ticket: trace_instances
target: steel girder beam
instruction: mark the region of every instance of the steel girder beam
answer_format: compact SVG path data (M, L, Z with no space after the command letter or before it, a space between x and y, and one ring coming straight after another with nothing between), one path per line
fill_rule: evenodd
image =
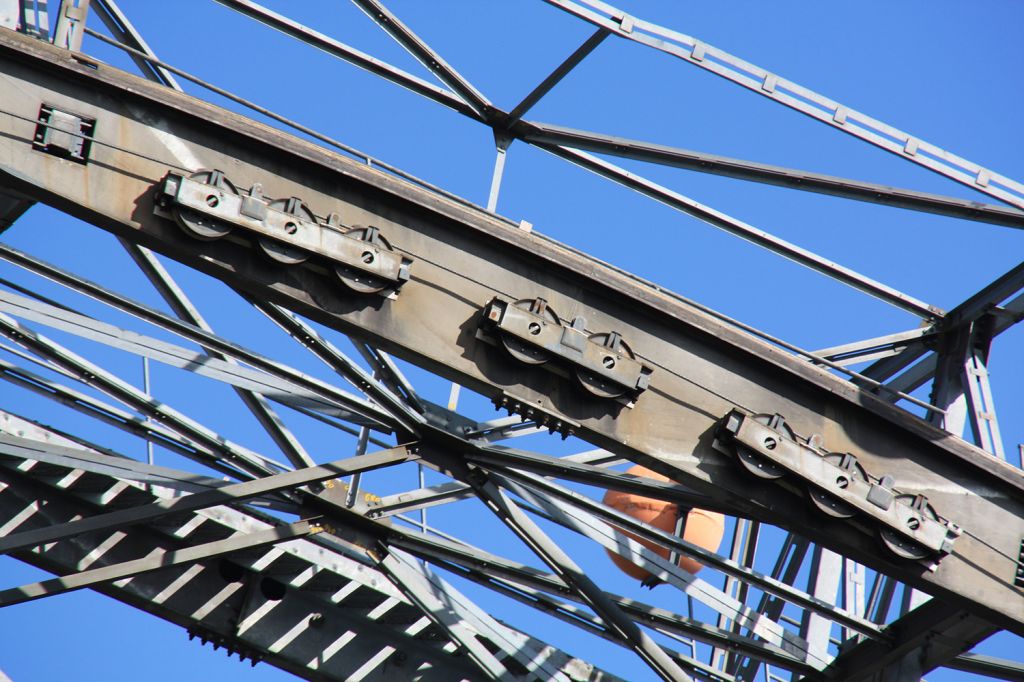
M1024 663L972 653L966 653L946 663L944 667L985 676L990 678L1008 680L1016 682L1024 678Z
M122 241L122 245L144 274L178 318L188 322L212 334L212 329L183 291L152 252L126 241ZM315 463L301 444L284 424L263 395L235 387L236 394L292 464L297 467L311 466ZM233 365L238 365L236 360L215 350L205 349L210 356ZM148 378L148 362L145 366Z
M12 606L21 603L140 575L165 568L193 564L199 561L306 536L321 531L320 527L307 520L254 533L169 551L157 550L140 559L129 560L95 569L91 569L0 591L0 608Z
M440 539L431 538L409 531L400 531L389 538L389 543L424 559L509 596L518 597L530 605L608 639L622 643L619 636L602 624L600 619L563 601L568 600L580 604L586 604L583 596L566 585L559 577L501 557ZM611 593L607 593L614 604L639 624L679 636L688 637L773 663L792 670L802 671L808 666L794 654L766 642L684 617L671 611Z
M406 634L421 618L376 571L352 558L306 541L234 557L226 573L217 561L140 575L126 582L95 587L97 591L184 627L191 634L256 662L261 659L310 680L344 680L365 666L366 680L392 680L396 665L412 673L426 662L430 667L423 680L479 679L466 659L454 658L420 629ZM137 528L62 541L38 550L18 552L15 557L56 574L71 572L93 560L95 566L137 558L157 549L173 549L194 538L222 539L240 531L251 532L269 527L267 520L246 512L219 508L198 513L161 529ZM3 527L29 528L91 513L95 506L81 500L75 484L63 489L32 480L32 466L24 473L0 466L0 516ZM284 599L272 601L260 586L265 577L285 586ZM303 627L315 612L324 615L323 627ZM406 655L405 664L393 654L398 648ZM130 487L130 495L144 498L138 488ZM285 637L299 627L299 637ZM117 479L108 479L110 487L117 485ZM24 513L35 505L35 514Z
M380 77L395 83L429 99L445 105L471 118L483 121L482 117L472 105L455 93L397 69L360 51L345 45L284 16L267 9L249 0L215 0L221 4L294 38L313 44L319 49L327 53L350 62Z
M1011 583L1024 522L1021 474L880 399L734 329L679 298L538 235L237 116L106 67L96 71L43 44L9 33L0 36L0 80L26 94L0 114L2 183L221 279L253 296L268 299L348 333L489 396L531 406L601 447L653 466L745 516L773 521L933 594L939 594L1018 632L1024 630L1024 601ZM299 196L321 214L337 212L349 223L376 224L413 263L413 277L394 300L350 293L320 268L274 266L250 251L240 231L230 240L197 243L172 222L153 215L153 191L169 169L229 168L237 186L260 181L269 196ZM900 491L925 494L937 510L966 531L933 570L885 554L870 533L858 524L806 516L798 490L752 479L711 445L718 422L732 409L782 414L799 434L819 433L829 451L854 453L873 476L892 475ZM564 316L586 315L589 332L617 330L654 370L651 386L631 408L592 397L569 379L520 364L476 338L481 310L497 292L514 300L542 296ZM96 138L88 167L30 149L39 107L43 102L101 119L118 141L117 149Z
M276 376L227 361L228 356L218 353L209 355L110 325L52 305L6 292L0 291L0 311L106 345L224 382L251 395L267 397L286 405L299 405L341 417L353 423L368 426L382 426L382 421L390 416L375 406L354 395L339 392L337 396L349 399L356 410L362 408L369 416L358 415L346 409L346 404L338 401L331 402L291 383L285 376ZM297 466L310 466L313 462L292 462ZM4 247L0 246L0 253L4 253Z
M396 16L381 3L376 0L354 0L356 5L441 81L471 107L478 116L486 120L493 114L494 108L490 101L474 87L426 43L420 38Z
M316 538L288 542L268 550L241 547L255 540L270 541L290 528L252 509L190 504L208 492L179 498L173 488L127 480L96 471L86 473L75 467L75 458L36 460L31 446L0 455L0 535L16 532L25 537L48 532L68 519L82 517L91 530L71 537L52 538L43 546L15 552L17 558L60 575L90 570L73 579L79 582L91 577L104 581L93 589L188 628L190 634L255 661L264 660L310 680L384 679L475 680L483 678L449 639L366 560L363 551L336 538L360 536L361 530L344 522L361 518L358 512L347 510ZM544 679L560 677L575 682L618 679L512 629L495 623L489 626L484 615L467 614L465 608L450 604L458 618L468 618L476 637L510 669L544 669ZM134 504L129 514L170 505L177 511L143 527L133 524L110 529L108 524L88 524L106 517L104 506ZM227 541L239 545L225 561L193 561L198 553L217 555ZM314 469L288 473L276 483L292 485L317 473ZM151 569L159 551L171 557L156 571L135 574L134 568ZM249 482L273 488L274 480ZM62 445L49 445L46 450L68 450ZM231 486L209 492L222 496ZM45 583L59 585L60 578Z
M928 331L934 335L953 333L977 321L986 314L993 314L995 318L991 332L993 338L1024 318L1024 294L1017 296L1003 305L999 305L1022 290L1024 286L1024 263L1021 263L952 309ZM911 344L897 355L877 361L863 371L863 375L872 379L885 380L904 371L904 376L898 377L896 381L902 391L913 390L922 385L935 374L936 362L934 356L926 358L916 365L910 366L931 352L928 344ZM914 375L906 380L905 375Z
M152 53L151 49L127 17L113 0L93 0L92 9L111 33L121 42L146 53ZM161 67L136 56L132 56L133 61L143 74L155 81L179 90L181 89L171 73Z
M312 405L321 409L333 402L350 407L354 413L367 412L362 418L356 417L355 422L371 426L388 434L390 421L401 421L403 415L392 415L371 402L228 341L202 328L167 315L4 245L0 245L0 257L8 260L110 305L117 307L140 319L164 328L180 336L253 366L287 385L292 382L302 392L309 392L320 399ZM56 316L36 315L26 312L31 307L48 307L46 303L36 303L23 299L29 305L17 308L17 314L36 318L49 325L61 324L56 319L63 317L83 324L72 324L64 329L80 335L83 327L95 327L85 334L105 343L115 343L125 349L182 367L193 365L208 365L214 369L214 373L226 376L252 373L220 360L213 360L192 352L135 335L137 339L147 341L148 349L125 341L132 335L100 322L95 322L69 311L56 310ZM261 389L258 381L245 387L273 394L269 387ZM344 410L334 415L347 418ZM206 370L194 369L200 374Z
M24 438L0 434L0 454L23 458L58 466L66 466L85 473L95 473L148 484L175 491L180 495L200 493L225 487L231 484L223 480L161 466L146 464L80 439L76 440L66 439L58 432L48 430L48 436L43 441L34 437ZM298 505L274 494L252 498L249 502L255 506L291 513L298 513ZM14 419L18 426L17 431L24 431L24 426L39 427L36 422L22 419L8 412L0 413L0 427L9 433L15 431L6 429ZM9 537L0 541L6 543L10 541Z
M885 628L893 637L888 642L881 640L863 641L841 654L827 670L810 674L804 679L850 682L902 682L906 680L919 680L930 671L945 664L996 631L992 625L938 599L931 599Z

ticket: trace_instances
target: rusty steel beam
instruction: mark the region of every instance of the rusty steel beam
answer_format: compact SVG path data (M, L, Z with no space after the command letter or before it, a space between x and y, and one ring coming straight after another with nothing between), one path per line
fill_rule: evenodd
M249 294L276 303L363 340L568 433L664 472L740 515L776 523L1015 632L1024 633L1024 598L1013 582L1024 525L1024 478L1021 473L880 399L739 330L677 296L492 215L438 195L232 113L107 67L94 68L74 56L12 33L0 32L0 90L22 93L0 107L0 184L208 273ZM747 473L733 453L713 445L723 419L732 412L781 414L799 437L819 434L828 451L853 453L875 482L889 475L897 492L925 496L941 518L963 530L945 552L921 561L903 559L879 542L869 514L845 520L806 511L804 468L771 482ZM409 263L407 281L390 270L396 295L357 292L360 282L338 277L326 256L291 265L267 259L258 243L267 238L240 226L223 239L195 240L154 204L169 172L186 174L201 169L223 169L245 197L252 183L261 183L265 197L301 197L320 219L302 228L322 236L332 229L325 217L334 213L343 225L373 225ZM41 105L97 121L87 160L42 151L35 137ZM538 338L545 338L548 365L531 365L529 314L537 313ZM595 350L588 334L612 347L617 332L634 353L597 351L595 365L584 359ZM503 302L541 298L531 312ZM523 328L500 327L501 311ZM565 329L540 333L555 321L553 310ZM497 309L488 331L481 325ZM622 392L619 400L599 396ZM74 147L66 135L57 142Z

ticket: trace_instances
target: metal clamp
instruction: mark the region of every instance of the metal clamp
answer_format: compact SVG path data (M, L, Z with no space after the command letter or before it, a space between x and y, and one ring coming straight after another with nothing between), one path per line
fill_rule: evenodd
M360 226L345 228L334 213L324 223L298 198L268 200L263 197L261 185L257 183L244 195L220 171L202 171L190 177L169 172L157 190L157 213L173 218L193 237L204 240L221 239L237 227L253 233L266 256L285 265L300 264L315 254L331 261L341 282L358 293L376 293L387 289L393 291L410 278L409 270L412 261L394 250L377 228Z
M617 332L587 333L585 318L578 317L568 324L564 323L543 298L525 299L514 302L496 297L484 308L484 324L496 333L501 342L513 357L527 364L543 365L553 360L570 370L584 389L597 397L618 400L631 407L639 395L648 387L653 370L638 360L630 347Z
M734 409L724 419L719 433L723 440L728 441L742 464L762 478L778 479L787 474L794 475L804 482L815 506L830 516L841 518L856 516L869 519L874 523L885 546L900 558L919 560L947 555L961 531L956 525L940 518L924 496L902 493L894 488L891 475L873 479L850 453L831 453L817 446L820 437L805 443L799 440L780 415L749 415Z

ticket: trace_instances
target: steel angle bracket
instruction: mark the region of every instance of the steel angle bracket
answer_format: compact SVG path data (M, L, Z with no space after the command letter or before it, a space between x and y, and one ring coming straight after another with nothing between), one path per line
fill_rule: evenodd
M849 515L867 519L878 531L884 544L897 556L908 560L935 561L951 552L953 543L961 532L957 525L941 518L922 495L905 494L894 488L891 476L875 478L866 473L855 476L849 462L853 458L849 455L837 457L818 447L819 437L814 436L807 443L797 439L779 415L763 423L755 417L734 409L722 420L718 435L720 444L727 444L738 455L762 461L765 472L761 478L780 479L787 474L798 478L809 488L809 492L826 495L850 510Z
M286 265L300 264L313 254L329 260L338 271L342 282L358 293L375 293L392 294L409 279L412 260L394 250L375 228L345 228L335 213L323 224L297 200L270 201L263 197L261 185L256 184L246 193L240 192L218 171L203 171L191 178L171 171L157 186L155 214L177 221L193 237L210 240L224 237L235 228L241 228L256 237L270 257Z
M575 377L582 388L596 397L615 400L631 408L641 393L648 388L653 369L636 359L632 350L617 332L587 333L585 319L577 316L569 325L558 318L544 299L539 298L513 302L496 296L483 310L482 328L485 332L483 339L493 341L496 336L515 357L529 364L542 365L559 374L566 373ZM487 332L494 336L488 339Z

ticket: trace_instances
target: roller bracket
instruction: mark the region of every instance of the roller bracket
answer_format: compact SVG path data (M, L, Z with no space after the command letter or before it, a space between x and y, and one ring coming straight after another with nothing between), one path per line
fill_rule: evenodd
M719 438L735 450L752 452L818 492L822 492L840 501L854 515L869 521L877 528L886 546L902 558L918 560L939 558L951 552L953 542L961 532L957 526L939 517L925 496L901 492L894 487L894 480L889 474L874 479L866 472L862 475L851 475L854 470L864 471L852 454L831 453L813 445L821 440L805 441L798 438L779 415L749 415L734 409L720 423Z
M296 198L274 201L265 198L261 184L255 182L246 195L236 190L219 171L208 171L197 175L200 179L169 172L157 189L155 213L181 221L181 216L198 217L198 224L215 223L224 229L215 232L192 234L201 238L220 238L228 229L239 228L267 244L278 244L295 256L296 264L305 258L300 254L315 254L327 259L348 274L341 280L359 293L392 293L410 278L411 259L394 250L375 227L345 228L335 213L327 221L321 221Z
M482 326L488 331L501 338L514 357L530 364L543 364L559 373L567 369L574 374L584 389L597 397L613 399L631 407L642 392L648 388L652 369L638 360L618 332L587 333L585 318L578 317L568 324L560 320L543 298L513 302L496 296L484 309Z

